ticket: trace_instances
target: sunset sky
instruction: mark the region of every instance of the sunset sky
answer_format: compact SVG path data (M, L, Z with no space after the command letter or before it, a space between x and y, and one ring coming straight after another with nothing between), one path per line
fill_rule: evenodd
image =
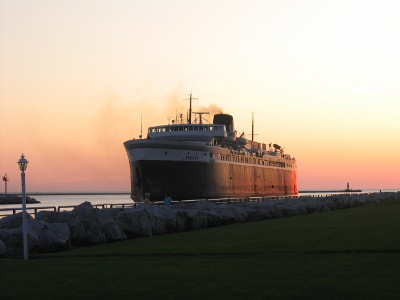
M28 192L103 191L130 191L129 164L122 142L140 135L142 115L144 132L151 126L166 123L178 113L186 113L190 90L198 100L193 103L195 110L230 113L234 116L236 129L250 137L252 112L255 119L255 141L277 143L297 159L299 189L344 189L349 181L352 188L371 189L400 189L400 41L398 32L400 27L400 2L395 0L363 1L279 0L145 0L0 0L0 174L9 176L8 191L20 192L20 174L17 163L22 151L29 162L26 178ZM0 194L5 189L1 181Z

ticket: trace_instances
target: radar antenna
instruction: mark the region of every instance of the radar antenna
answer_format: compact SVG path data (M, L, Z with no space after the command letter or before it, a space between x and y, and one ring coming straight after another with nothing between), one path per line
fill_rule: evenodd
M209 112L192 112L196 115L199 115L198 119L196 116L195 118L195 122L196 124L196 120L199 119L199 124L203 124L203 114L209 114ZM206 121L208 122L207 119Z

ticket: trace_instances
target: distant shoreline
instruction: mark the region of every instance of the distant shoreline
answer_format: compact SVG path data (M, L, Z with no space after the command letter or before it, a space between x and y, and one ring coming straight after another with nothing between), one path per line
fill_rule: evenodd
M300 191L297 193L333 193L356 192L362 192L362 190L357 189L353 190L351 189L349 190L319 190L315 191L317 190L305 191Z
M31 197L40 196L55 196L64 195L68 196L69 195L76 196L83 195L81 196L88 195L129 195L132 193L128 192L38 192L34 193L27 193L27 196ZM365 190L357 189L352 189L348 190L300 190L298 193L334 193L357 192L370 191L371 189L363 189ZM9 193L6 195L11 196L21 196L21 193ZM387 190L400 190L400 189L382 189L381 191L383 192ZM0 197L4 197L5 195L4 193L0 193ZM379 191L379 189L372 189L373 190Z
M22 197L16 194L7 194L7 196L5 195L0 195L0 205L21 204L22 204ZM40 204L41 202L29 196L26 196L26 203L29 204Z

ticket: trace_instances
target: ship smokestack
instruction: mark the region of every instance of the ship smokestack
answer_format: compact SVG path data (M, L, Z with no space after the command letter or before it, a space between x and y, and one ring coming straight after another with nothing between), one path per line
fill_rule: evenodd
M225 114L215 114L213 120L213 124L225 125L227 132L234 131L234 123L233 118L231 115Z

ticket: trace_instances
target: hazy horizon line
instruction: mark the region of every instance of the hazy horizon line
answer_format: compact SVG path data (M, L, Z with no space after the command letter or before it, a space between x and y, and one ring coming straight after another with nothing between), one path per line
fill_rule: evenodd
M75 192L27 192L27 196L38 195L125 195L129 195L132 193L128 191L99 191L101 192L95 191L77 191ZM299 193L316 192L345 192L345 189L336 189L328 188L324 189L318 188L311 188L309 189L303 189L298 191ZM359 189L350 189L349 192L353 191L357 192L357 191L361 190L361 192L374 190L379 191L396 191L394 190L400 191L400 188L369 188ZM21 195L21 192L8 192L7 195ZM5 196L5 192L1 192L0 196Z

